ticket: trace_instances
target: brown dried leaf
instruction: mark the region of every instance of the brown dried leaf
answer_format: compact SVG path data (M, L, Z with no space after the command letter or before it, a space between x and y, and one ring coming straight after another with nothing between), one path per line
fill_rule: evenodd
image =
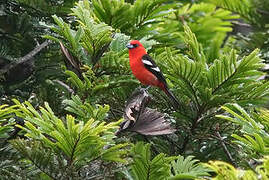
M150 99L150 97L146 89L140 88L133 93L131 97L128 101L125 110L124 119L126 120L119 126L121 127L119 131L119 132L125 130L133 131L144 135L158 135L169 134L173 133L176 129L171 128L170 123L165 120L164 115L156 110L149 108L145 108L148 103Z

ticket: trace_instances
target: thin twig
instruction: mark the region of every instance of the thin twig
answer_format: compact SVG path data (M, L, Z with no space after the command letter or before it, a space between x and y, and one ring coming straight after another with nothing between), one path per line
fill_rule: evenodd
M219 142L220 140L221 146L222 146L224 151L232 165L236 166L237 168L237 163L236 165L235 161L231 155L231 154L228 149L224 141L224 140L220 134L218 130L218 128L217 128L215 133L218 138Z
M70 167L73 163L74 159L74 154L76 150L76 149L81 137L80 138L80 134L75 142L74 146L73 146L70 158L69 165Z
M205 110L207 105L206 104L202 104L200 107L199 112L198 110L196 118L193 119L192 124L190 131L190 134L186 136L183 142L182 149L181 147L180 153L183 153L184 152L191 137L189 137L195 134L195 131L198 125L201 121L203 119L202 116Z
M59 80L53 80L53 82L55 82L59 84L65 88L66 89L68 89L66 90L72 94L74 94L74 90L69 86L63 82Z

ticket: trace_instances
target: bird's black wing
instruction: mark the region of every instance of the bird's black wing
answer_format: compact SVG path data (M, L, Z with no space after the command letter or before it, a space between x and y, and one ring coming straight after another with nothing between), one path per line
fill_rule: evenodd
M165 93L166 93L173 103L173 105L177 110L180 105L179 101L177 99L168 88L167 86L167 82L166 82L165 78L160 70L152 58L147 54L146 53L143 57L142 55L142 61L144 65L145 68L156 76L160 82L161 81L164 85L164 89L163 89Z
M159 80L165 84L165 85L167 84L164 76L159 68L151 57L147 54L146 54L142 56L142 61L144 65L145 68L155 75L158 79Z

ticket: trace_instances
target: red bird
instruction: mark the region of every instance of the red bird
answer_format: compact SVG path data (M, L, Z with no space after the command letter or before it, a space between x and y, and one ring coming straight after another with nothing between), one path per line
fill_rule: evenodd
M133 74L142 84L147 85L156 86L158 87L166 93L173 103L173 104L177 109L179 107L179 103L175 96L172 93L168 88L168 86L164 76L152 58L147 54L146 50L141 43L137 40L133 40L126 46L129 50L129 54L130 66Z

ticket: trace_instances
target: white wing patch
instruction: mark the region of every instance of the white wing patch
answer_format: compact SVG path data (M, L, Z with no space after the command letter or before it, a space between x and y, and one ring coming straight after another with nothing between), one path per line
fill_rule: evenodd
M160 72L160 69L157 67L153 67L155 68L150 68L158 72Z
M154 65L149 61L144 59L143 60L142 58L142 62L147 65L152 66Z
M157 72L160 72L160 69L150 61L146 59L142 59L142 62L146 65L151 67L147 67Z

